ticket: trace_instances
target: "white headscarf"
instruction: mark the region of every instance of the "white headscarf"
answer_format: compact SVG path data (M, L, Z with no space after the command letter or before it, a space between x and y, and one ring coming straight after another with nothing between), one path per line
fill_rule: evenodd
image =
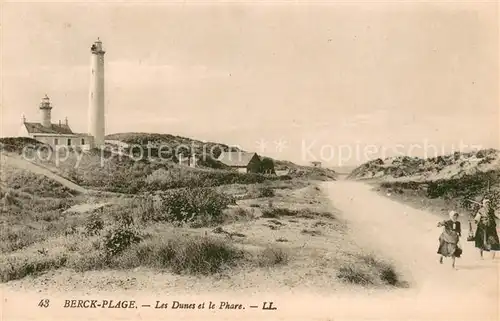
M455 220L454 216L457 215L458 215L458 213L454 211L450 211L449 214L450 219L453 221L455 221Z

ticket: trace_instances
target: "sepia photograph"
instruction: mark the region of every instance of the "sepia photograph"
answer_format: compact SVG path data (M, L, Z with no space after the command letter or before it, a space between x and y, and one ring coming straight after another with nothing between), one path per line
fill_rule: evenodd
M500 320L500 164L499 1L386 1L212 1L4 1L0 2L0 252L1 320L348 320Z

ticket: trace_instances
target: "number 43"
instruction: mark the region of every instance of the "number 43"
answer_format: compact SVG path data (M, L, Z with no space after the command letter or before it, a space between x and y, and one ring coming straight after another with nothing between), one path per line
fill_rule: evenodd
M49 299L44 299L40 300L40 301L38 305L40 307L46 308L49 307L49 301L50 303Z

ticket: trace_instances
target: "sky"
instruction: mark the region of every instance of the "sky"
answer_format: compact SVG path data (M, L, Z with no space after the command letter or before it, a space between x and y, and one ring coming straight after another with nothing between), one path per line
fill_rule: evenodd
M106 134L125 132L145 132L166 133L235 145L260 154L301 163L318 160L328 165L354 165L372 158L402 153L412 156L431 156L459 149L500 148L498 6L497 2L367 2L256 3L241 3L120 3L4 2L2 9L1 136L17 136L23 113L28 121L40 121L38 104L46 93L53 103L52 118L54 123L68 117L70 126L76 132L86 132L90 73L90 45L100 36L105 50Z

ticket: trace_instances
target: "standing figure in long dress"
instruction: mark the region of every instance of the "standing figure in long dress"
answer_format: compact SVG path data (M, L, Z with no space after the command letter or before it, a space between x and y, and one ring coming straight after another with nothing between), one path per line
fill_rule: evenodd
M484 199L481 207L478 211L474 219L477 225L474 241L475 241L475 247L479 249L480 253L481 259L483 258L483 251L491 251L493 260L495 257L495 251L500 251L500 244L496 226L495 216L493 208L489 206L489 199Z
M448 220L442 221L438 223L437 227L445 227L439 238L439 245L437 253L441 255L439 261L442 265L444 257L452 257L452 267L455 268L455 259L461 255L462 251L458 245L461 234L461 225L458 219L458 213L454 211L449 212L450 219Z

